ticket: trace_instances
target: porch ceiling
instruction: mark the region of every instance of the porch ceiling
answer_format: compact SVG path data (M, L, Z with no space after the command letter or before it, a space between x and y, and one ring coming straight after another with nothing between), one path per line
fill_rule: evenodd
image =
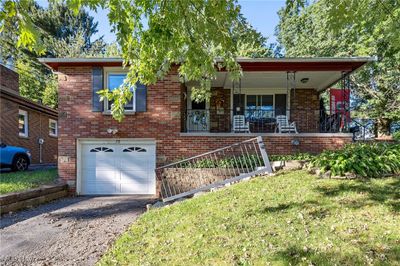
M287 88L287 72L244 72L241 82L241 88L268 88L272 89ZM342 74L341 71L300 71L296 73L296 88L311 88L316 89L319 91L323 90L332 85L336 82L341 79ZM212 86L215 87L231 88L232 84L231 80L227 72L219 72L217 75L217 79L212 82ZM302 79L308 79L306 83L301 82Z

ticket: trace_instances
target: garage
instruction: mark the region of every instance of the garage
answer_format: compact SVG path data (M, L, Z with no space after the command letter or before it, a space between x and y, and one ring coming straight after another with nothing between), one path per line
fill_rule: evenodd
M141 140L80 140L78 143L78 152L81 156L78 159L79 168L78 179L78 194L85 195L109 195L142 194L155 194L156 187L155 172L155 156L156 150L155 141Z

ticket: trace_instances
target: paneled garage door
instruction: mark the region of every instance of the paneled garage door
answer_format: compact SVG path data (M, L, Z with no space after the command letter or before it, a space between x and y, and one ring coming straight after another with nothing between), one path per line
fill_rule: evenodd
M87 195L104 195L127 194L155 194L155 188L156 184L155 179L155 142L127 141L116 141L94 141L82 142L81 147L81 183L80 194Z

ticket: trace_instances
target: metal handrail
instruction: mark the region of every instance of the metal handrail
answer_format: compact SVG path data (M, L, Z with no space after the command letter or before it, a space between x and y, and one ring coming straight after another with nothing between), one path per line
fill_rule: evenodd
M261 136L240 142L195 156L156 168L156 175L161 184L161 196L164 201L169 201L195 194L196 192L207 190L213 187L232 182L261 173L271 173L272 170L262 138Z

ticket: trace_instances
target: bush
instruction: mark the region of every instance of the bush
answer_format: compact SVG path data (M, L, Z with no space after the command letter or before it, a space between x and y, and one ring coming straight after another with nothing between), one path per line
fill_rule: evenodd
M400 141L400 131L395 131L397 132L394 132L392 136L394 140L399 141Z
M380 177L384 175L400 173L400 144L373 143L375 144L357 143L359 144L352 144L346 145L343 149L335 151L325 151L311 160L310 166L319 168L323 172L331 171L332 176L343 176L347 173L349 173L364 177Z
M234 167L245 168L249 167L250 168L257 166L258 167L263 165L263 160L261 156L254 154L247 155L243 155L234 157L229 157L221 159L216 160L206 159L202 159L194 162L186 163L182 164L181 167L186 168L229 168ZM300 160L311 160L314 156L310 154L306 153L296 153L298 154L286 155L275 155L269 156L270 161L277 161Z
M315 157L315 156L308 153L295 153L297 154L281 155L273 155L269 156L271 162L272 161L281 161L298 160L304 160L308 161Z

